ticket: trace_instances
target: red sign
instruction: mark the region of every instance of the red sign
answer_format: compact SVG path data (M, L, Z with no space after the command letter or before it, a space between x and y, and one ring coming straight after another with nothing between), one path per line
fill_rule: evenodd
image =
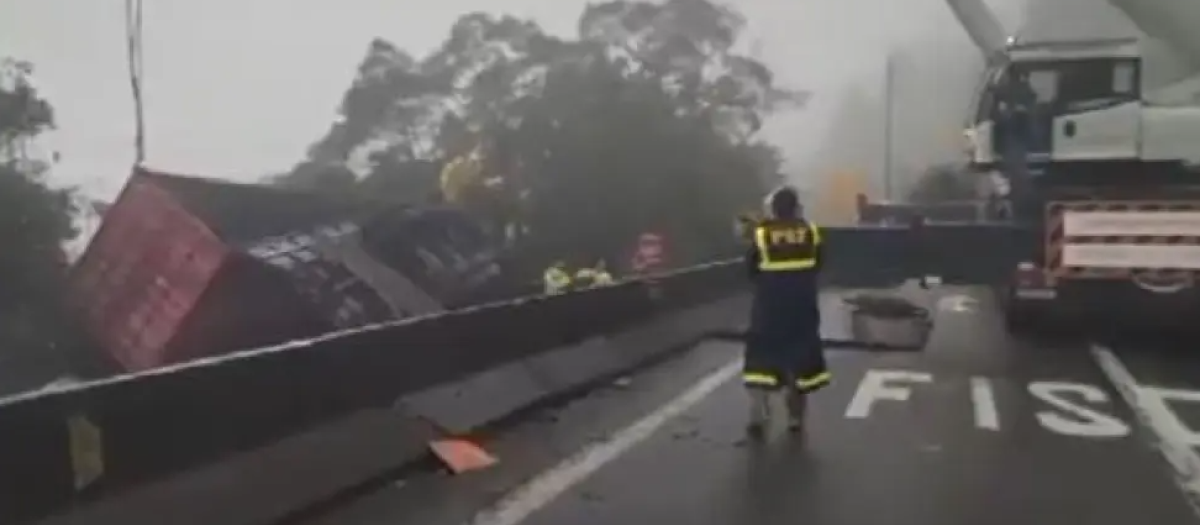
M637 247L631 265L633 270L638 273L648 273L662 268L665 264L665 251L663 239L661 236L655 233L644 233L639 237Z

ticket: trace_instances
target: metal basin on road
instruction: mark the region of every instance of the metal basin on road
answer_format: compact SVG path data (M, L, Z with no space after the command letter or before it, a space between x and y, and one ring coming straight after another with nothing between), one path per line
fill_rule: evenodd
M854 339L870 346L912 350L922 350L928 342L933 328L933 321L929 310L902 297L891 295L863 294L843 299L849 307L850 329Z

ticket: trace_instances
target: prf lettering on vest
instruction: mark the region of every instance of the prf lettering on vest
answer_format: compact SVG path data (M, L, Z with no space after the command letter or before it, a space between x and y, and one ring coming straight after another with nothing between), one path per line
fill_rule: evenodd
M773 245L785 244L794 245L804 244L807 240L809 232L806 227L795 227L791 228L772 228L768 230L769 234L769 242Z

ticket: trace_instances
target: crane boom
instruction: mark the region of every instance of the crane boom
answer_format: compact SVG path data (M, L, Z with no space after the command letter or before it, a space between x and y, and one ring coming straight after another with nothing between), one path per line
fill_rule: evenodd
M1188 59L1195 66L1200 66L1200 34L1194 27L1195 22L1200 19L1200 0L1109 0L1110 4L1119 9L1143 32L1149 37L1161 40Z
M946 0L947 4L963 28L986 60L990 60L999 53L1003 51L1007 38L1005 30L993 13L981 0Z

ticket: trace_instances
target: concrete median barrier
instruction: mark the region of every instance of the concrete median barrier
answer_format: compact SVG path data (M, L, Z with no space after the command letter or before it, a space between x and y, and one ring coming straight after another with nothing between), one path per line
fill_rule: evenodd
M739 262L723 262L584 291L483 306L349 331L144 373L9 399L0 404L0 435L7 446L0 448L0 523L18 525L53 515L72 523L146 523L151 515L155 522L260 525L359 483L425 457L424 443L439 432L463 433L534 404L622 373L721 330L732 331L746 320L745 274ZM847 272L838 279L848 282L875 277ZM88 521L68 521L89 515L101 517ZM148 514L147 508L171 509Z
M672 305L683 309L665 311L647 316L645 321L620 331L601 335L581 343L559 348L476 374L461 381L438 386L406 397L402 403L407 409L426 418L448 433L466 434L511 415L564 397L615 378L699 342L711 333L740 323L747 297L742 296L692 306Z
M653 284L637 281L575 293L489 305L317 338L8 400L0 405L0 432L7 446L0 449L0 523L19 524L63 512L102 508L117 523L139 523L140 507L172 504L181 516L190 508L210 522L242 523L310 503L314 496L399 465L415 453L406 443L425 440L430 429L403 419L405 430L379 431L392 445L372 445L356 432L342 434L330 424L426 395L424 402L404 403L411 411L449 429L467 429L604 374L614 373L655 354L654 344L688 339L701 321L682 322L670 316L739 290L742 281L729 278L732 266L728 262L655 277ZM262 473L267 481L244 488L271 496L258 498L221 496L214 479L238 480L238 472ZM262 464L273 450L314 431L308 446L297 445L278 468ZM612 334L635 333L640 325L661 326L670 337L628 336L614 344ZM334 463L348 465L337 475L306 475ZM358 454L382 447L387 451L368 461ZM446 399L486 399L487 403L446 403ZM277 484L274 492L253 487ZM318 443L341 443L317 450Z
M438 431L421 419L401 410L372 408L326 423L263 448L245 452L136 489L122 492L37 522L41 525L117 525L167 523L174 525L260 525L279 522L296 512L335 499L347 489L395 472L396 468L424 455L429 441L438 435Z

